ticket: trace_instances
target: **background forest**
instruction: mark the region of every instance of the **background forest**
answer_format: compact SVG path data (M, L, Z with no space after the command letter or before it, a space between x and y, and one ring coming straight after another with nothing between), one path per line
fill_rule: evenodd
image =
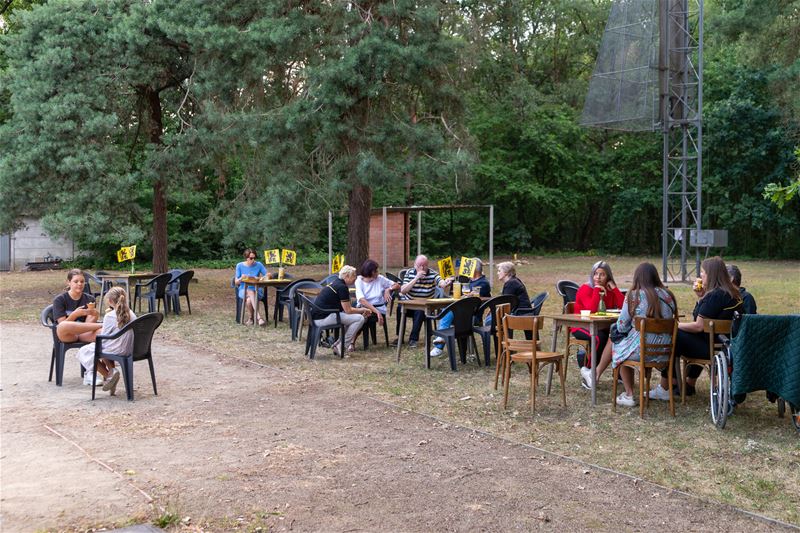
M370 206L457 203L496 204L495 248L503 252L591 250L631 254L659 254L661 223L661 138L658 133L622 134L581 127L577 124L612 0L333 1L299 0L142 2L138 0L29 2L3 1L0 73L0 231L11 231L23 215L41 216L53 235L69 235L80 248L107 257L122 244L136 243L145 259L161 244L172 259L233 257L245 246L292 247L305 254L327 248L327 210L338 212L334 248L342 252ZM762 197L766 185L797 180L800 125L800 0L705 0L704 169L704 227L730 230L728 254L777 258L800 258L800 203L796 197L782 208ZM466 253L487 249L484 211L426 214L424 248L428 253L448 252L453 241Z

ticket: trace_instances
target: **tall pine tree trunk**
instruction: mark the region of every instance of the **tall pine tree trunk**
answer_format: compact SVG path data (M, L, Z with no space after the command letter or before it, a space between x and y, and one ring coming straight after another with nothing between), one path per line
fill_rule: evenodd
M358 269L368 257L369 251L369 239L370 211L372 204L372 191L369 186L359 183L354 185L349 194L349 213L347 229L347 239L346 262Z
M158 273L167 272L168 266L167 241L168 243L166 205L166 184L163 178L158 178L153 186L153 202L152 206L153 216L152 242L153 256L153 272ZM149 107L150 121L150 141L156 145L162 145L163 123L159 93L147 86L144 90Z

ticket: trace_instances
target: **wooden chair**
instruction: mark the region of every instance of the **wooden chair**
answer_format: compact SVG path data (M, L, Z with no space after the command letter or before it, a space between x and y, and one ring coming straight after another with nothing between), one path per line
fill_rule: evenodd
M612 402L613 411L616 412L617 385L621 366L624 366L639 370L639 395L640 417L644 418L644 410L649 399L647 392L650 388L651 373L653 368L660 369L668 367L668 382L672 383L674 364L674 355L675 341L679 324L675 318L662 319L634 317L634 327L639 331L640 339L639 361L625 360L613 370ZM661 343L648 343L647 334L670 334L670 341ZM675 416L673 392L673 388L669 386L669 404L671 416ZM662 362L648 362L647 359L668 356L668 361Z
M537 349L539 333L543 325L543 319L536 316L522 316L504 315L503 320L503 330L504 344L503 355L505 359L504 368L504 394L503 409L507 407L511 362L523 362L530 366L530 394L531 412L535 411L536 390L541 367L548 364L553 364L560 375L562 404L566 408L564 354L560 352L544 352ZM531 339L518 340L512 338L511 331L531 332Z
M710 369L710 365L714 360L714 354L723 347L722 343L717 341L716 335L731 335L732 320L703 319L703 331L708 334L709 358L707 359L690 358L680 355L680 378L681 398L682 404L685 404L686 398L686 379L687 367L692 364L704 366Z
M507 303L503 304L499 304L495 306L495 313L493 318L493 322L496 326L496 344L498 348L498 352L496 356L496 370L494 384L494 389L497 390L498 386L498 381L501 375L504 377L505 361L505 348L503 330L502 326L504 317L511 312L512 303Z
M567 362L569 359L571 347L581 348L581 346L586 354L587 359L591 359L590 348L590 340L581 340L571 336L568 331L567 336ZM563 314L574 314L574 302L568 302L564 307ZM576 358L577 356L577 350L576 352Z

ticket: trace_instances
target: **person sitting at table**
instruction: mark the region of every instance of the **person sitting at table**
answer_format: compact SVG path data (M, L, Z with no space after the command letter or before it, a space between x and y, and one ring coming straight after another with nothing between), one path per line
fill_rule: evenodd
M266 322L259 314L259 302L263 297L263 289L252 286L242 282L242 277L252 277L256 278L267 275L267 271L265 267L261 262L256 260L257 256L256 252L252 248L247 248L243 254L245 261L241 262L236 265L235 279L235 285L239 288L238 293L239 297L243 302L248 313L247 325L254 325L254 316L259 326L265 326Z
M523 282L517 278L515 266L513 262L508 261L497 264L497 275L499 280L503 282L502 295L515 295L518 301L517 308L524 309L531 309L531 304L527 290Z
M400 291L401 300L416 298L431 298L435 296L436 287L445 287L452 283L452 278L442 279L439 274L429 268L429 259L424 255L420 255L415 259L414 266L406 272ZM425 311L414 310L410 312L413 319L412 329L409 338L408 348L415 348L419 340L420 331L425 320ZM393 344L396 346L400 339L396 339Z
M578 289L573 309L574 314L579 314L581 310L588 310L592 313L596 313L599 309L601 300L604 302L606 309L617 309L621 307L624 301L624 296L617 286L610 267L607 262L600 260L593 265L587 282ZM584 357L584 361L578 361L581 368L582 383L585 388L587 383L591 383L591 354ZM608 330L599 330L596 337L596 350L598 354L602 354L608 341ZM571 333L577 339L587 341L591 340L589 332L586 328L572 328Z
M95 298L90 294L84 293L85 279L84 273L79 269L71 269L67 274L67 290L59 294L54 298L52 306L53 317L56 324L56 333L59 340L65 343L83 342L90 343L94 342L97 333L102 328L102 324L98 323L99 314L95 307ZM84 385L91 385L91 375L84 374Z
M680 356L699 359L709 359L709 343L708 334L704 332L704 319L732 320L735 312L742 312L743 302L739 291L732 282L724 262L719 256L705 259L701 264L701 284L695 284L694 290L698 300L693 311L693 321L679 323L675 349L676 366ZM665 368L662 372L661 382L649 392L649 398L666 401L669 399L667 372ZM685 384L687 396L695 395L695 382L702 372L703 366L689 365Z
M109 309L107 310L102 323L101 335L109 336L116 333L130 322L136 318L135 314L129 307L127 300L127 291L121 287L112 287L106 295ZM120 377L120 371L112 360L100 358L97 367L98 377L103 378L102 385L103 391L107 391L113 396L116 391L116 387ZM133 331L129 331L115 339L105 340L102 345L103 353L118 354L130 353L133 341ZM95 343L90 343L80 348L76 356L83 367L90 383L94 368Z
M651 263L640 263L634 272L632 285L622 306L620 315L616 323L616 330L626 336L617 342L607 343L597 367L597 380L610 363L614 369L626 360L638 361L640 353L640 335L637 329L633 327L634 317L663 318L672 318L677 316L677 304L673 294L662 283L656 267ZM633 369L624 365L619 371L625 390L617 396L617 404L632 407L636 405L636 400L633 394ZM670 341L671 334L648 334L648 342L663 343ZM668 362L669 356L656 356L646 362ZM591 382L587 380L584 386L591 388Z
M380 326L383 326L387 310L386 307L391 300L392 291L399 290L400 284L392 281L379 273L379 266L377 262L371 259L367 259L362 265L355 283L356 293L356 298L358 307L368 308Z
M476 264L470 283L464 285L463 292L473 292L477 291L480 297L491 297L491 287L482 271L482 260L475 258ZM430 357L438 357L442 355L445 342L444 338L438 337L433 338L433 347L430 352ZM453 313L449 312L439 319L438 324L439 329L446 329L451 327L453 319Z
M347 352L354 351L353 340L364 324L366 317L370 316L372 311L366 307L352 307L350 297L349 286L354 284L357 276L355 268L349 265L345 265L340 269L338 279L333 280L330 284L323 287L314 302L320 309L336 309L338 312L326 313L315 312L311 315L316 325L320 327L337 325L337 316L345 326L345 333L344 346ZM332 346L334 353L338 356L342 356L342 339L338 339Z
M752 294L748 292L745 288L741 287L741 281L742 277L740 269L735 265L727 265L727 271L733 284L738 290L743 301L742 310L743 314L757 314L757 305L755 299Z

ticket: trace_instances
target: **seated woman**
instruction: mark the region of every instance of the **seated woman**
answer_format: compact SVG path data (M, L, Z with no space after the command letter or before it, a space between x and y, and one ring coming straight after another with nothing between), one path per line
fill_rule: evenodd
M523 282L517 278L514 264L510 261L506 262L502 262L497 265L497 275L499 280L503 282L502 295L512 294L516 296L518 301L517 306L518 309L531 309L531 304L527 290Z
M137 317L130 309L127 302L127 294L125 289L121 287L114 287L106 294L109 308L104 316L100 335L112 335L116 333ZM115 395L116 387L120 377L119 371L112 360L101 358L97 367L97 372L103 379L102 384L103 390ZM102 347L104 352L123 355L131 352L133 337L133 332L129 331L116 339L103 341ZM94 342L82 347L77 354L77 358L86 371L90 385L94 366L95 344Z
M259 314L259 302L263 297L263 289L250 286L242 282L242 276L253 277L267 276L267 271L264 265L260 262L256 260L257 256L255 251L248 247L244 252L245 261L238 263L236 267L235 280L235 285L239 287L238 292L239 297L243 302L248 313L247 325L254 324L254 316L259 326L264 326L266 322Z
M588 310L592 313L596 313L599 309L601 300L604 302L606 309L620 309L624 301L624 296L616 285L610 266L604 261L598 261L593 265L587 282L578 289L573 310L577 315L582 310ZM583 362L579 361L581 368L582 384L588 389L591 377L591 356L587 356ZM602 354L608 341L608 331L602 330L597 333L595 346L598 354ZM591 340L588 330L583 328L574 328L570 331L574 337L580 340L589 341Z
M615 368L625 360L638 361L640 354L640 334L633 326L633 317L664 318L674 318L677 314L677 306L674 296L662 283L656 267L650 263L641 263L634 272L632 286L627 295L616 324L618 333L628 334L620 341L607 344L597 368L598 379L609 363ZM620 372L625 391L617 396L617 404L631 407L636 405L636 400L633 394L633 370L629 367L621 367ZM671 336L667 334L648 334L648 341L654 343L668 342ZM647 362L668 362L668 356L658 356Z
M732 320L735 311L742 312L743 304L739 291L732 283L724 262L719 256L703 260L701 267L701 283L694 286L698 300L693 311L693 321L679 323L675 349L676 365L680 356L699 359L709 359L709 343L708 334L704 333L703 319ZM702 366L690 365L687 370L686 387L686 394L692 396L695 392L696 380L702 372ZM649 392L649 398L667 401L669 397L666 369L659 384Z
M53 316L57 326L57 337L64 343L81 342L93 342L101 325L97 321L99 314L95 307L95 299L92 295L84 293L85 277L81 269L71 269L67 274L68 287L66 291L56 296L53 301Z
M362 265L355 283L357 306L369 309L377 320L379 325L383 326L387 310L386 307L391 300L391 293L395 290L399 290L400 284L389 280L378 272L378 266L377 262L371 259L367 259Z

